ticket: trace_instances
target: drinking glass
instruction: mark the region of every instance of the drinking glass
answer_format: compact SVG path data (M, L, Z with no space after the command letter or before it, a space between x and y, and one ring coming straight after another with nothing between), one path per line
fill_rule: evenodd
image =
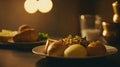
M87 15L80 15L80 23L81 35L84 39L85 36L87 40L90 41L94 41L99 40L102 34L101 29L102 31L101 27L102 29L102 20L100 16L98 15L89 15L85 14Z

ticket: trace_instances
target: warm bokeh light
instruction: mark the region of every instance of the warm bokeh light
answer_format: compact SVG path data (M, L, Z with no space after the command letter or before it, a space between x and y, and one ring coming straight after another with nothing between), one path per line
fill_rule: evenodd
M50 0L26 0L24 4L24 7L26 11L27 12L31 14L36 13L34 12L40 11L42 13L47 13L52 9L53 5L52 1Z
M105 36L106 36L107 32L108 31L103 31L102 35Z
M37 12L36 2L38 1L35 0L26 0L24 4L24 6L25 10L29 13L32 14L36 12Z
M107 33L107 31L105 29L102 34L104 37ZM102 26L106 26L107 25L106 22L102 22Z
M48 12L52 9L53 5L53 4L51 0L39 0L38 5L38 10L43 13L47 13Z

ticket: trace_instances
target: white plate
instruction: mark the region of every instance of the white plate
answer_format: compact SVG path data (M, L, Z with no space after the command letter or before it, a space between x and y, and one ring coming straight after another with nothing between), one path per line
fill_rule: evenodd
M55 58L60 58L64 59L62 58L67 59L84 59L97 58L108 56L113 54L117 53L118 49L115 47L107 45L105 45L107 52L105 55L101 56L89 56L82 58L68 58L56 56L49 56L44 53L44 51L45 45L39 45L41 46L34 47L32 50L32 52L38 55L45 56L45 57L49 57L52 58L50 57Z

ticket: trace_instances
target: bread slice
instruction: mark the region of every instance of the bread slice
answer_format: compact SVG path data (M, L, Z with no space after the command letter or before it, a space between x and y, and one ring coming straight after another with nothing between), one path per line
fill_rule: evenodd
M17 31L13 31L5 29L2 29L1 33L0 31L0 42L8 42L8 40L15 36L17 33Z
M34 29L29 29L24 31L23 31L17 34L13 37L13 41L16 42L36 42L38 38L39 34L39 32Z

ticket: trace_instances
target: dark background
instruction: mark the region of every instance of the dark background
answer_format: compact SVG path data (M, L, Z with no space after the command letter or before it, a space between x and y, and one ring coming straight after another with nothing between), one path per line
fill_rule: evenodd
M6 29L17 30L19 26L23 24L27 24L37 29L41 32L47 33L51 36L65 36L69 34L74 34L72 35L79 34L80 30L79 20L79 15L84 14L96 14L100 15L103 19L103 21L110 22L112 22L113 12L112 7L112 3L116 1L114 0L52 0L54 5L53 4L53 9L48 13L42 14L44 13L37 12L34 14L28 14L24 9L24 4L25 0L0 0L0 30L2 29Z

